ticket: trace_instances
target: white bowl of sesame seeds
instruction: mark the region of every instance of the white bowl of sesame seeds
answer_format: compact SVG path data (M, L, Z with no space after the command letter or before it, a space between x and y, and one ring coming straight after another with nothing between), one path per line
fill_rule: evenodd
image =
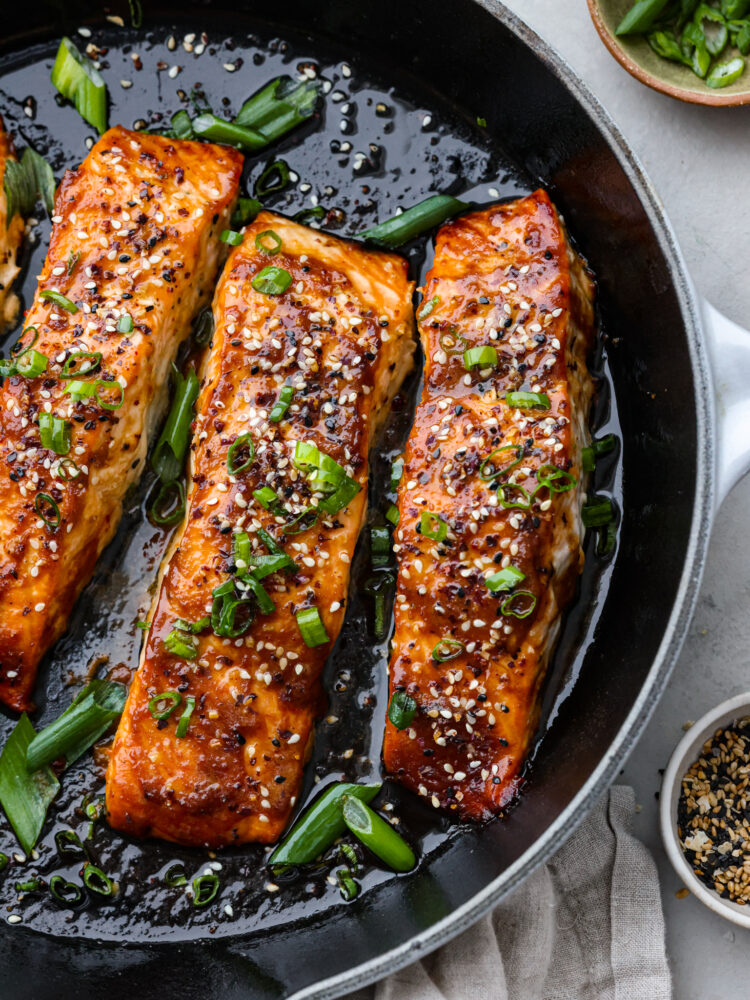
M720 704L693 724L675 749L663 778L660 800L660 823L665 849L676 872L690 892L716 913L741 926L750 928L750 692L734 697Z

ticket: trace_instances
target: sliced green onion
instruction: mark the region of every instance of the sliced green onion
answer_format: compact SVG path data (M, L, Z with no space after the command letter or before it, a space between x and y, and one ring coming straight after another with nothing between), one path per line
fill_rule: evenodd
M272 555L285 555L284 550L280 545L276 543L272 536L268 532L261 528L258 528L256 532L257 536L266 547Z
M390 560L391 549L390 548L390 534L388 528L383 526L373 526L370 530L371 552L371 561L373 567L381 567L387 565Z
M182 702L182 697L180 693L176 691L167 691L156 695L149 700L148 705L148 709L153 718L157 720L167 719Z
M151 462L153 468L162 483L169 484L178 478L182 471L190 436L190 428L193 418L193 407L199 393L200 385L196 373L191 369L187 376L183 377L179 372L175 372L175 384L174 397L166 423L153 452Z
M45 289L40 294L40 299L51 301L61 308L72 314L76 314L79 310L78 306L68 298L55 290Z
M306 208L296 213L293 217L293 221L303 225L308 225L314 220L323 218L326 214L326 209L322 206L319 205Z
M432 659L437 662L446 662L455 658L465 651L466 648L464 643L451 637L447 637L439 640L433 648L431 655Z
M404 465L404 461L403 456L400 456L393 461L391 468L390 488L391 492L396 492L399 484L403 475Z
M0 873L8 866L10 859L8 855L3 852L0 852Z
M374 635L379 642L386 637L388 601L395 584L395 576L390 572L373 577L366 581L363 588L366 593L374 598L375 608Z
M273 489L267 485L253 491L253 498L265 509L269 511L277 507L281 504L281 500Z
M526 489L517 484L506 482L497 486L498 504L505 509L516 509L527 510L531 508L532 497Z
M242 233L227 229L224 229L220 235L220 240L225 243L232 246L239 246L243 241L243 237Z
M127 334L132 332L134 327L132 316L127 313L124 313L119 317L116 329L120 333Z
M333 492L319 501L319 507L324 511L331 515L348 506L349 502L360 492L361 487L355 480L348 476L337 485Z
M258 250L270 255L274 255L280 251L282 247L282 241L278 234L272 230L266 230L255 236L255 245Z
M270 194L283 190L289 184L290 172L288 164L284 161L279 159L268 164L264 169L255 183L254 194L259 198L265 198Z
M354 797L369 803L378 794L382 787L380 783L368 785L336 782L327 787L311 806L297 819L290 830L268 860L269 866L292 865L304 865L312 862L346 831L346 825L343 819L341 803L344 796Z
M211 113L202 113L192 120L192 126L195 136L203 140L229 145L252 152L261 149L266 143L264 137L256 131L233 122L229 122Z
M10 356L16 359L31 349L36 343L39 337L39 333L37 328L33 326L30 326L23 330L20 338L13 346L10 351ZM25 346L22 341L22 340L25 335L33 330L33 336L31 342Z
M56 874L51 877L49 884L50 893L57 901L63 905L73 907L81 903L84 898L84 890L77 884L66 880L60 875Z
M416 864L416 857L409 846L396 830L368 805L353 797L345 796L343 800L343 816L346 826L368 849L393 870L401 872L411 871Z
M229 579L214 589L211 616L211 627L217 636L229 638L237 638L247 632L253 623L255 602L248 598L240 598L236 596L234 580ZM237 624L237 614L243 608L246 616Z
M218 892L220 883L217 873L206 873L196 877L193 881L192 885L193 891L193 905L196 907L202 907L208 905L216 896Z
M284 385L280 391L279 398L273 407L269 415L269 421L276 423L280 422L290 407L294 394L294 388L290 385Z
M508 473L520 464L523 456L523 449L520 445L511 445L502 446L493 450L480 464L479 473L480 477L483 481L488 482L500 476ZM504 455L507 452L511 452L516 456L511 462L503 464L498 467L495 461L496 456Z
M429 511L424 511L421 516L419 524L420 535L439 543L447 537L448 530L448 526L439 515Z
M466 370L470 371L476 368L496 367L498 360L497 350L492 346L486 345L465 349L463 357Z
M26 893L38 891L42 886L42 882L39 877L35 877L22 882L16 882L15 889L17 893Z
M162 527L170 526L181 520L185 512L186 503L185 486L181 480L174 480L168 483L162 483L155 499L149 511L149 516L155 525Z
M313 115L322 86L322 80L306 80L299 82L288 76L282 76L273 80L244 103L235 119L238 124L247 126L261 133L265 144L270 144Z
M53 772L46 766L32 771L27 768L27 752L36 735L27 715L23 713L8 738L0 756L0 803L24 851L29 854L35 846L42 829L48 807L59 790L59 783Z
M19 161L7 158L3 178L4 192L6 197L6 222L8 226L16 213L25 218L31 214L39 194L49 215L53 214L53 207L55 184L51 168L44 158L30 147L26 147Z
M60 418L44 412L39 415L39 425L41 446L46 449L54 451L57 455L64 455L69 452L71 441L71 424Z
M417 313L417 318L420 322L428 317L440 303L440 296L436 295L422 305L420 309Z
M82 877L84 884L89 891L104 897L112 897L115 893L115 886L112 880L98 867L90 863L84 866Z
M345 469L328 455L322 452L313 443L299 441L295 443L294 465L305 474L312 488L328 495L318 505L329 514L334 514L347 505L352 498L360 492L361 486L346 473Z
M96 387L94 382L86 382L79 380L72 380L64 390L68 394L76 401L80 401L86 398L93 397L96 393Z
M262 203L256 199L245 197L239 197L235 208L231 218L231 224L232 228L241 228L253 221L263 207Z
M189 140L195 137L191 120L186 110L182 109L174 114L171 119L171 128L176 138L183 140Z
M40 491L35 498L34 505L37 513L47 527L53 530L60 526L61 519L61 515L59 507L53 497L46 493Z
M349 869L344 868L337 870L336 875L340 891L344 900L348 902L356 898L359 892L359 887L353 878Z
M540 393L520 391L506 393L505 399L508 406L518 409L550 409L550 401L548 395L544 393Z
M95 383L96 400L103 409L113 411L122 407L124 400L124 390L120 382L115 380L99 379ZM115 392L116 398L112 399L107 394Z
M292 282L292 276L285 269L272 266L266 266L260 270L251 283L253 289L262 294L273 295L279 295L284 293L288 289Z
M617 444L617 437L613 434L608 434L604 438L598 439L593 439L590 446L584 447L582 451L582 467L585 472L590 472L594 471L596 460L599 456L607 454L613 451Z
M186 659L191 660L196 658L198 654L198 649L193 636L179 629L175 628L168 634L164 640L164 646L167 651L173 655Z
M386 519L393 525L397 526L399 522L400 516L398 508L395 504L391 504L388 508L385 514Z
M77 833L71 829L63 829L56 832L54 838L57 851L62 858L73 857L87 857L87 852Z
M239 586L240 589L246 588L252 592L258 605L260 612L265 615L272 614L275 610L275 604L270 596L254 574L244 578Z
M319 514L318 509L310 506L303 510L291 521L284 525L283 531L287 534L294 535L303 533L313 527L317 521Z
M597 538L596 553L599 557L608 555L614 550L617 538L617 527L614 519L599 529Z
M255 580L259 581L276 572L292 570L296 570L296 565L293 559L284 553L270 555L256 556L251 558L252 571L251 575Z
M18 356L16 363L16 373L24 377L29 379L37 377L46 371L48 363L48 359L46 355L30 348Z
M237 437L229 447L226 460L227 469L230 475L237 475L251 466L254 460L255 454L255 450L251 432L245 432ZM248 456L243 458L244 455Z
M706 78L706 84L713 89L719 89L730 85L740 78L743 74L745 70L745 60L739 56L728 61L718 64L711 69Z
M313 648L328 643L330 640L319 612L317 608L312 607L299 610L296 615L297 624L303 639L305 643L308 647Z
M584 526L588 528L605 526L614 520L615 516L614 508L611 499L604 497L597 497L590 502L584 505L582 509L582 518Z
M402 730L410 726L417 713L418 707L416 700L410 696L403 690L395 690L390 699L387 713L389 721L399 730Z
M107 90L103 79L90 60L83 56L68 37L62 38L51 74L51 82L61 94L72 102L81 116L101 134L107 130Z
M493 593L509 591L514 588L525 579L525 575L521 570L516 567L511 565L494 573L485 579L485 583L488 589Z
M67 358L63 366L61 374L61 379L72 379L91 374L97 370L101 364L102 356L101 352L91 352L77 351L70 354Z
M705 78L711 63L711 56L706 45L706 40L702 30L692 22L687 24L683 30L680 41L680 46L694 73L701 78Z
M713 56L719 55L727 45L729 38L729 32L726 21L721 12L702 2L694 14L694 22L703 33L707 50Z
M501 614L515 617L521 619L528 617L536 607L537 599L534 594L529 591L518 591L509 595L501 605L500 610Z
M616 35L635 34L640 34L650 29L669 2L669 0L638 0L630 9L618 24L616 31Z
M27 764L29 770L33 771L61 757L65 757L68 766L72 764L90 748L110 727L121 715L125 702L127 691L124 685L113 681L94 679L79 693L68 708L55 720L39 732L28 747Z
M534 491L533 496L537 494L541 488L545 487L549 489L551 493L558 493L567 492L575 486L577 481L573 475L551 463L548 463L541 466L536 473L536 477L539 484Z
M67 456L60 459L57 468L57 477L64 481L72 481L82 474L82 470L73 459Z
M188 695L185 700L186 704L177 726L176 731L176 737L181 739L186 737L191 717L194 711L196 701L194 696Z
M164 881L167 886L174 887L180 887L187 884L187 878L184 865L180 862L176 862L169 867L165 873L164 877Z
M393 249L399 247L441 224L449 218L466 210L468 205L450 196L444 195L434 195L393 218L359 234L359 238Z

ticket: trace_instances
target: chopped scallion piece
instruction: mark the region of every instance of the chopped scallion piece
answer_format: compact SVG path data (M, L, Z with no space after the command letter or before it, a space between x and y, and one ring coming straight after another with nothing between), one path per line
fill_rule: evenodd
M198 649L193 636L175 627L164 639L164 645L167 651L173 655L186 659L191 660L195 659L198 654Z
M464 643L451 637L447 637L440 640L433 648L431 656L437 662L446 662L455 658L465 651L466 648Z
M193 891L192 895L193 899L193 905L197 907L202 907L209 904L216 896L220 886L218 875L214 873L206 873L194 878L192 885Z
M107 90L103 79L90 60L81 54L77 48L68 37L62 38L51 74L51 82L64 97L72 101L80 115L101 134L107 130Z
M429 317L434 310L440 303L440 296L436 295L423 304L417 314L417 319L421 321Z
M133 331L134 326L132 317L126 312L119 317L117 325L117 332L125 334L130 333Z
M0 757L0 802L21 846L28 855L32 851L41 832L48 808L59 788L59 783L53 772L46 766L30 771L27 767L27 751L36 735L28 716L23 713L7 740Z
M518 445L503 445L493 450L481 463L479 471L480 478L487 483L500 476L508 473L520 464L523 456L523 448ZM509 462L505 461L511 454L515 457Z
M53 531L60 525L61 517L59 506L52 496L44 492L39 492L35 498L34 505L37 513L44 523Z
M345 796L343 800L343 818L348 828L364 845L393 870L403 872L410 871L416 864L416 858L410 847L394 828L368 805L353 797Z
M28 146L19 160L6 159L3 179L4 191L6 198L6 221L8 225L16 214L27 217L32 211L39 193L49 215L53 214L53 207L55 184L51 168L45 159Z
M168 483L161 483L156 497L149 511L149 516L155 525L162 527L172 525L181 520L185 512L185 488L182 480L174 480Z
M387 565L390 559L390 534L388 528L383 526L374 526L370 528L371 551L371 558L372 566L376 568Z
M418 705L415 699L408 695L406 691L402 690L396 690L392 695L389 702L388 711L388 719L397 729L402 730L410 726L417 713Z
M72 314L76 314L79 310L78 306L68 298L55 290L47 289L40 292L40 298L54 303L61 308Z
M398 525L400 516L398 508L395 504L391 504L387 510L385 515L386 519L393 525L396 526Z
M180 887L187 884L187 878L184 865L180 862L176 862L168 868L164 875L164 881L167 886L174 887Z
M229 122L211 113L204 113L197 116L192 122L192 128L196 137L207 141L231 145L247 151L257 151L267 144L264 137L256 131L233 122Z
M476 368L482 368L497 367L498 355L495 347L488 345L483 346L471 347L463 352L464 365L467 371L471 371Z
M488 589L493 593L509 591L514 588L525 579L525 575L521 570L516 567L511 565L494 573L485 579L485 583Z
M212 596L211 627L217 636L229 638L236 638L245 634L253 623L255 612L255 601L249 598L237 597L234 580L230 579L214 589ZM242 611L244 615L237 624L237 614Z
M309 505L293 518L293 520L284 525L283 531L287 534L294 535L303 533L313 527L317 521L319 514L319 510Z
M322 452L313 443L297 441L295 445L294 465L305 474L312 488L326 494L319 504L320 508L331 515L348 505L351 499L358 494L361 488L357 482L347 474L345 469L328 455Z
M497 485L498 504L505 509L517 509L526 510L530 509L532 501L532 497L526 489L518 484L507 482Z
M345 867L336 871L336 875L342 897L348 902L356 898L359 892L359 888L356 882L352 877L351 871Z
M100 365L102 357L101 352L93 352L75 351L68 356L64 363L60 377L63 379L72 379L91 374L97 370Z
M244 103L235 119L238 124L252 128L262 134L265 144L270 144L313 115L322 86L322 80L305 80L300 82L288 76L282 76L273 80Z
M191 717L195 708L196 701L194 696L188 695L185 700L186 704L177 726L176 731L176 737L181 739L185 737L187 733Z
M706 84L713 89L717 89L726 87L737 81L743 74L745 70L745 59L740 56L738 56L730 60L715 65L710 71L706 77Z
M167 420L155 447L151 460L152 467L163 484L168 484L176 480L181 474L190 437L190 427L193 417L193 405L198 395L200 386L196 373L191 369L187 376L183 377L179 372L175 372L175 387L174 396Z
M227 229L224 229L220 235L220 240L225 243L232 246L238 246L242 243L243 239L242 233Z
M359 238L390 248L395 249L441 224L449 218L466 210L468 205L450 196L444 195L434 195L393 218L359 234Z
M61 904L68 907L74 907L80 904L84 898L84 892L83 888L75 883L67 881L61 875L55 874L50 879L49 887L51 895Z
M283 190L289 184L290 172L288 164L283 160L279 159L268 164L264 169L255 184L254 192L257 197L262 199L273 193Z
M550 409L550 401L548 395L544 393L518 391L506 393L505 399L508 406L518 409Z
M189 140L195 137L190 117L185 109L181 109L174 114L171 119L171 128L176 138L183 140Z
M403 475L404 465L404 460L402 456L400 456L394 460L391 467L391 473L390 488L391 492L396 492L397 489Z
M257 249L269 255L274 255L280 251L282 247L282 241L278 234L272 230L266 230L256 235L255 244Z
M288 410L294 395L294 388L290 385L284 385L280 391L279 398L273 407L269 415L269 421L276 423L280 422Z
M285 269L272 266L266 266L260 270L251 283L254 290L262 294L271 295L279 295L284 293L289 287L292 281L292 276Z
M614 520L615 516L614 508L611 500L606 497L596 497L590 502L584 505L582 509L582 518L584 526L588 528L605 526Z
M115 893L115 886L112 880L98 867L88 862L84 867L82 877L84 884L89 891L105 897L112 897Z
M182 697L179 692L173 691L166 691L151 698L148 703L148 709L153 718L157 720L167 719L182 702Z
M537 602L535 595L528 591L518 591L509 595L501 605L500 610L501 614L515 617L521 619L528 617L532 612L536 606Z
M245 197L239 197L234 211L231 218L231 227L238 229L250 223L257 215L263 207L262 203L256 199Z
M44 411L39 416L39 422L40 438L42 447L53 451L60 456L68 453L71 442L71 424L62 419Z
M37 377L46 371L48 364L48 357L42 353L30 348L18 356L16 363L16 372L17 374L29 379Z
M541 466L536 473L536 477L539 484L533 494L534 498L540 490L546 487L552 493L558 493L567 492L575 486L577 481L573 475L551 463L548 463Z
M229 447L226 461L228 473L235 476L242 472L251 466L254 460L255 454L255 450L251 432L246 432L239 435Z
M300 632L305 643L308 647L313 648L325 644L330 641L319 612L317 608L312 607L300 610L296 614L296 619Z
M253 491L253 497L263 508L270 511L281 503L280 499L274 490L267 485Z
M448 530L448 526L439 515L429 511L424 511L421 516L419 526L419 530L421 535L438 543L443 541L447 536Z

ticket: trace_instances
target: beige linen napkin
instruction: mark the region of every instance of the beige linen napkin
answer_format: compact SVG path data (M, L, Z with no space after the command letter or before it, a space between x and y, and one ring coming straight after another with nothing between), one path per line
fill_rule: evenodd
M350 995L349 1000L671 1000L671 979L666 959L664 925L656 866L647 848L630 833L635 806L633 789L616 785L602 798L582 826L547 864L539 869L489 915L459 937L430 956L371 987Z

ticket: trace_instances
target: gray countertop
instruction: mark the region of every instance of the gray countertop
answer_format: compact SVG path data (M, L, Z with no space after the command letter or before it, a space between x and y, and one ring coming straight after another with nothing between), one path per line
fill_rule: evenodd
M559 51L605 106L641 160L662 199L699 292L739 324L750 327L750 108L706 108L684 104L652 91L630 77L608 54L591 24L585 0L506 0L506 4ZM624 769L622 780L634 786L641 809L636 821L636 833L653 850L659 869L667 929L667 948L673 973L675 1000L736 1000L750 996L750 933L724 921L691 896L681 899L676 894L681 887L660 844L656 795L663 769L686 724L726 698L750 687L750 483L750 476L736 487L718 512L699 601L681 656L664 697Z

